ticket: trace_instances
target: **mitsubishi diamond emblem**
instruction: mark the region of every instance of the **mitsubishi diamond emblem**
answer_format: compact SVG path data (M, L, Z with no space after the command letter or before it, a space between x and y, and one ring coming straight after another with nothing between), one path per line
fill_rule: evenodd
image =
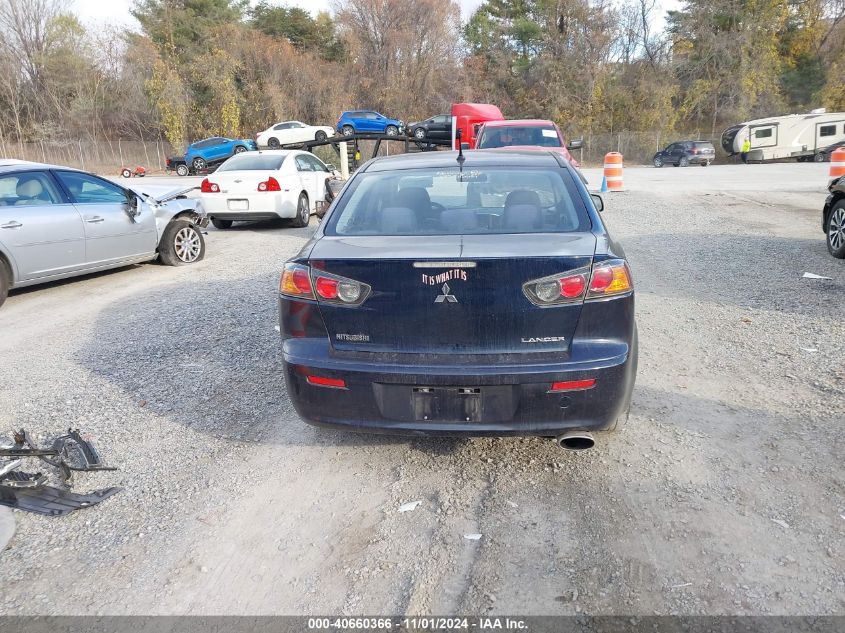
M458 303L457 299L454 295L450 294L450 288L447 282L443 284L442 290L443 294L436 296L435 303L449 302L450 303Z

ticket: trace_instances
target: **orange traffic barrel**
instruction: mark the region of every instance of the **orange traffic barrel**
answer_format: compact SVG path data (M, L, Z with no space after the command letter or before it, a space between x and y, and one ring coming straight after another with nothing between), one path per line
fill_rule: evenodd
M829 178L837 178L845 175L845 147L840 147L831 153L831 162L829 172Z
M608 190L613 191L621 191L623 187L623 155L618 152L610 152L605 155L604 162L604 178L606 182Z

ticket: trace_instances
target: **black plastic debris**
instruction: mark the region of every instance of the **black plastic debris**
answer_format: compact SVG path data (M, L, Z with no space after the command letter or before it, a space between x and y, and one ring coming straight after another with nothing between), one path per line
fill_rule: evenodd
M0 458L13 458L5 464L0 461L0 504L21 510L51 516L60 516L76 510L94 505L120 491L117 486L95 491L89 494L79 494L47 485L48 477L40 472L31 473L19 470L25 458L38 459L56 468L61 472L64 483L68 486L73 472L85 472L116 469L105 464L91 441L83 438L79 430L68 429L68 433L56 438L48 448L37 447L26 431L22 429L13 433L13 445L0 448Z

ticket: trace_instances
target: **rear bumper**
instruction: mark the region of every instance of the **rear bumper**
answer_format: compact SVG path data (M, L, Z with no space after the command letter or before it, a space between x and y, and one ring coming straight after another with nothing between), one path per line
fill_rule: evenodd
M203 194L201 198L206 212L210 217L225 220L244 220L278 218L296 218L296 198L289 199L280 193L270 192L271 193L231 194ZM244 202L248 205L248 209L238 209L237 205L243 206Z
M414 363L412 354L391 363L333 357L327 343L310 339L289 339L284 342L284 370L289 395L299 415L310 424L351 431L414 435L488 436L552 436L568 430L606 430L613 427L618 416L628 409L635 378L637 361L636 344L611 343L575 345L566 359L520 364L497 363L488 356L479 356L479 363L454 365ZM421 420L414 404L414 388L472 388L480 393L479 414L471 421L456 419ZM596 378L595 386L586 390L549 394L552 382ZM315 386L306 380L307 375L344 379L346 389Z

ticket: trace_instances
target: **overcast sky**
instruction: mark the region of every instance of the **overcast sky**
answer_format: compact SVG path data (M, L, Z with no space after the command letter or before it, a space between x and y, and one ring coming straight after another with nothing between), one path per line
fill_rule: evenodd
M72 3L81 19L86 23L99 23L106 22L137 26L137 22L132 17L129 12L130 8L133 4L132 0L74 0ZM308 10L313 14L329 9L330 0L289 0L276 2L272 4L291 6L298 6ZM474 9L480 5L482 0L459 0L464 20L468 19Z
M73 5L81 19L87 24L108 23L117 23L124 25L137 27L137 23L128 11L133 4L132 0L74 0ZM276 2L275 4L291 6L299 6L308 10L313 14L323 10L328 10L330 0L289 0ZM459 0L464 21L466 21L475 9L481 4L482 0ZM679 7L681 0L662 0L660 3L666 10Z

